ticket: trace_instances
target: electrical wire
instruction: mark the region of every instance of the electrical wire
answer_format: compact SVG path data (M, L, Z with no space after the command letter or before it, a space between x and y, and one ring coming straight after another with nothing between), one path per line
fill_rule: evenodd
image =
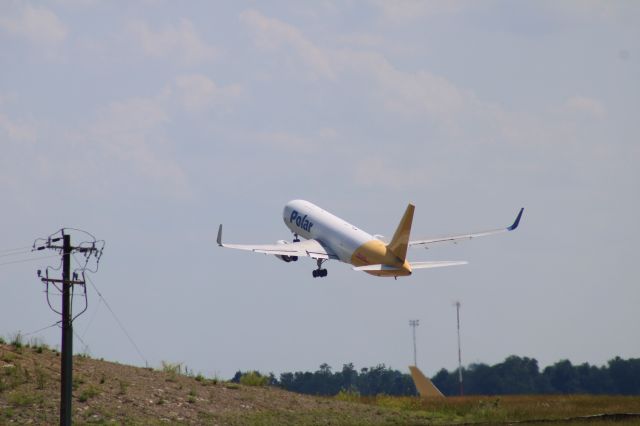
M36 334L47 329L57 326L59 326L61 322L61 320L58 321L50 325L31 332L22 334L21 335L26 337L27 336L31 335Z
M144 361L145 365L148 365L148 362L133 339L127 331L123 324L117 316L107 301L97 287L91 278L87 274L86 278L89 282L98 295L100 299L105 305L116 321L123 333L125 334L129 341L135 349L140 358ZM78 261L74 253L73 255L77 262Z
M84 332L82 334L83 339L86 335L96 316L100 306L102 303L102 299L99 299L97 306L96 304L96 309L94 310L92 315L90 319L85 328Z
M19 255L29 253L33 251L30 249L26 249L28 250L20 250L9 252L5 252L2 254L0 254L0 257L7 257Z
M89 347L87 343L77 334L79 333L76 333L75 329L72 329L74 335L85 347L87 350Z
M36 258L29 259L25 259L12 261L1 263L0 262L0 266L8 265L13 264L28 262L38 261L42 259L52 258L55 257L60 257L57 255L53 255L49 256L45 256Z
M33 247L31 246L25 246L21 247L12 248L4 249L0 249L0 253L10 252L22 250L30 249Z

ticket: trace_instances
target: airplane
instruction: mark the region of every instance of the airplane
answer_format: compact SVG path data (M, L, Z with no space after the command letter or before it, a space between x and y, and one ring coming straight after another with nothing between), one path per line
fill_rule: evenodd
M429 247L438 243L453 242L512 231L518 227L524 208L520 210L513 224L508 227L478 232L415 240L410 240L410 235L415 206L409 203L391 241L386 244L380 235L373 236L310 202L303 200L293 200L286 204L283 211L283 220L294 236L293 242L280 240L271 245L255 245L227 244L222 242L222 224L218 227L217 244L221 247L243 250L272 255L285 262L295 262L300 257L309 257L316 260L317 268L311 273L314 278L328 276L328 271L321 266L328 260L335 260L352 265L354 270L381 277L389 277L410 276L414 270L462 265L467 261L407 261L407 251L409 247ZM300 237L306 239L301 242Z

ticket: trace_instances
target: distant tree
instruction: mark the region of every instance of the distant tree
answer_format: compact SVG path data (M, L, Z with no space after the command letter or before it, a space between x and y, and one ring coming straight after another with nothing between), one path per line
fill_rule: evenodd
M437 388L446 396L453 396L459 394L459 383L458 374L457 370L453 370L450 374L446 369L442 368L432 379L432 381ZM463 376L466 377L468 372L463 368Z
M243 373L242 371L238 370L235 374L231 380L231 382L238 383L240 382L240 378L242 377Z
M577 373L572 364L569 360L561 360L553 365L545 368L543 374L548 377L549 382L552 387L554 392L565 394L577 393L581 393L585 392L581 389Z
M608 362L609 375L614 389L614 392L625 395L631 395L640 394L640 358L624 360L619 357L616 357Z
M563 360L545 368L541 373L536 359L511 355L502 362L491 366L480 363L470 365L467 369L463 369L465 394L473 395L522 394L579 393L640 395L640 359L624 360L618 357L609 361L607 366L600 367L592 366L587 363L577 366L572 365L569 360ZM411 375L389 368L382 364L357 371L352 363L344 364L341 371L333 372L329 364L323 363L316 372L281 373L279 382L270 374L270 383L277 383L285 389L302 393L320 395L335 395L341 390L348 390L358 392L362 395L417 395ZM431 380L446 396L458 395L458 372L441 369ZM232 381L238 381L243 372L237 372Z
M536 393L536 379L539 374L539 370L537 360L525 357L523 358L513 355L506 358L505 361L493 367L499 380L499 387L496 391L501 394L527 394Z
M341 390L353 391L357 391L357 380L358 374L354 367L353 363L347 363L349 364L344 364L342 370L340 373Z

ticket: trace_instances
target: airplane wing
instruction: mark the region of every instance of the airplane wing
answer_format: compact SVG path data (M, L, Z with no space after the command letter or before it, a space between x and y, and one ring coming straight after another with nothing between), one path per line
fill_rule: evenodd
M217 242L220 247L251 251L257 253L286 256L310 257L316 259L338 259L338 256L333 253L323 244L319 241L314 239L284 244L259 245L225 244L222 243L222 226L220 224L217 237Z
M521 208L513 224L508 227L472 233L455 235L409 241L409 247L420 246L427 248L432 244L447 242L456 242L462 240L468 240L480 237L511 231L515 230L518 226L523 213L524 208Z

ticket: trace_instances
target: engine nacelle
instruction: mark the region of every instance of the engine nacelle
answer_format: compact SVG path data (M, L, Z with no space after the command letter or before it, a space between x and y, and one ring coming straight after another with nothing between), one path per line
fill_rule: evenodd
M288 263L293 261L294 262L298 260L298 256L277 255L276 255L275 255L277 258L283 261ZM286 240L280 240L276 243L282 245L289 244Z

